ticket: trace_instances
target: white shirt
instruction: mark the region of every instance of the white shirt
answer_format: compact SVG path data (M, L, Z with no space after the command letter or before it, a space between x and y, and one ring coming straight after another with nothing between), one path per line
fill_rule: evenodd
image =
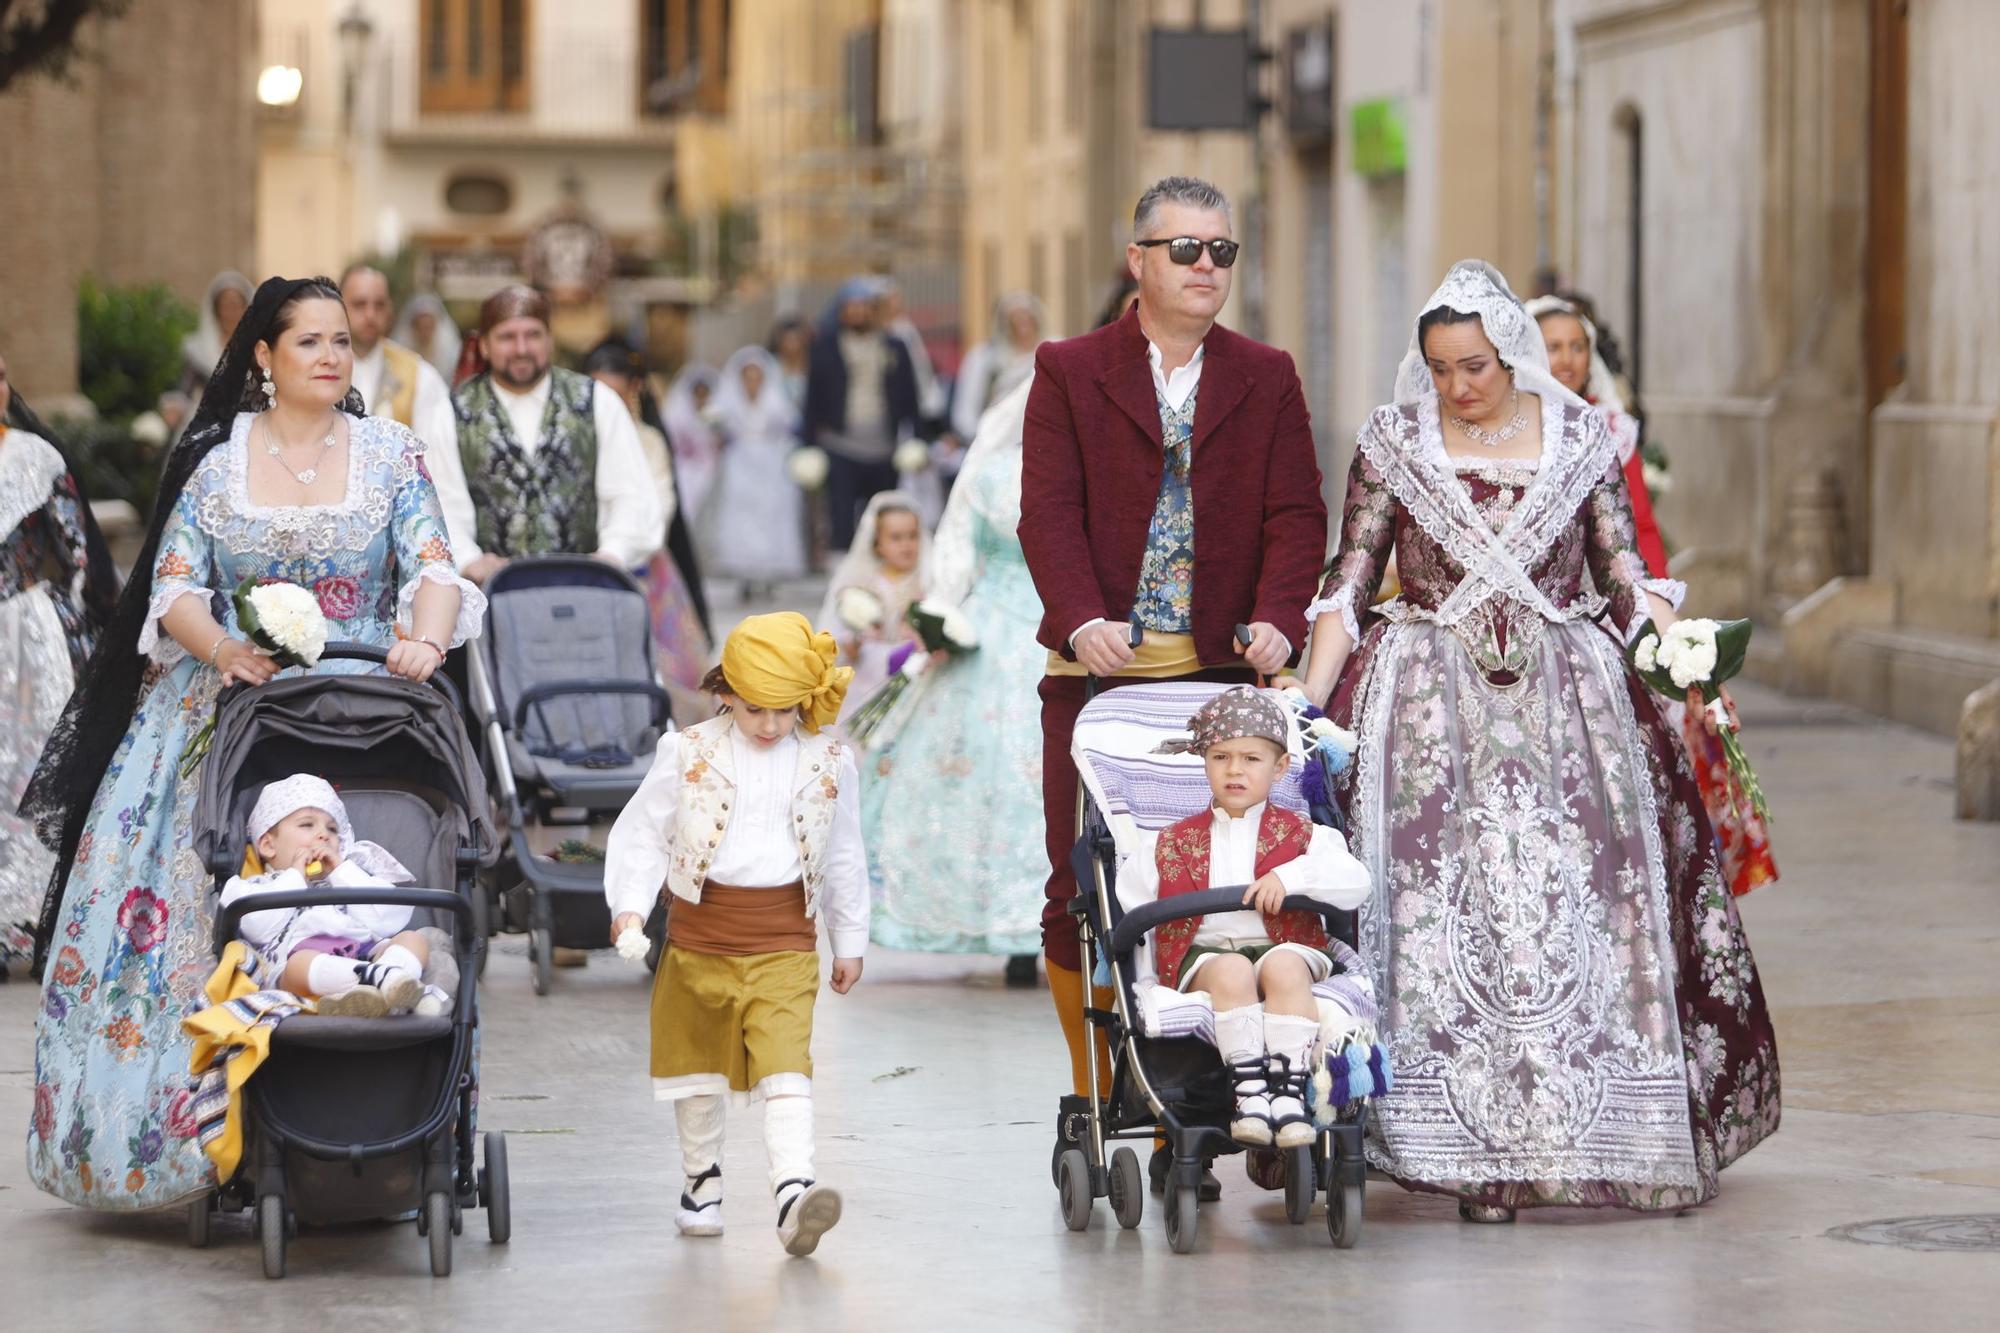
M799 742L793 735L767 747L749 742L731 727L735 793L726 829L712 856L707 876L720 883L746 888L777 887L798 882L804 875L792 829ZM681 800L682 751L678 732L662 738L647 777L615 823L607 840L605 893L613 917L626 913L647 916L666 881ZM819 906L836 958L863 958L869 938L871 903L859 808L859 775L850 751L843 750L833 819L828 839Z
M407 905L330 905L295 909L275 908L253 912L242 918L237 929L241 938L273 961L283 962L300 942L318 935L363 942L386 939L408 928L414 909ZM301 870L293 869L249 878L231 877L219 900L224 907L239 898L253 894L305 891L309 885ZM326 875L327 883L339 887L392 887L389 881L371 875L350 861L341 861Z
M1148 339L1148 360L1156 390L1174 411L1180 411L1197 388L1205 355L1205 345L1199 345L1187 363L1174 369L1170 374L1165 373L1163 353L1157 344Z
M448 500L443 487L438 491L448 536L455 553L475 546L472 507L462 479L462 463L458 456L456 422L448 388L440 372L419 357L415 392L410 427L425 447L425 462L432 474L435 487L439 472L448 470L458 481L456 495ZM387 408L387 403L377 403L388 361L381 341L368 355L355 357L352 382L369 415L381 415ZM458 499L464 500L462 507L453 502Z
M1344 910L1353 910L1367 897L1371 883L1367 869L1351 854L1337 830L1314 825L1306 853L1273 869L1288 894L1301 894ZM1249 885L1255 881L1256 845L1265 806L1260 802L1235 819L1218 808L1212 811L1208 888ZM1156 855L1159 832L1144 833L1137 853L1125 859L1118 869L1116 888L1120 903L1127 909L1158 899L1160 889ZM1220 947L1271 942L1261 913L1248 909L1210 914L1200 921L1193 943Z
M610 557L629 570L643 565L663 546L669 515L662 512L658 490L642 482L651 476L632 417L620 398L599 385L592 392L592 411L597 443L596 490L599 549L593 553ZM462 568L482 554L475 541L476 519L460 455L454 447L448 464L439 464L444 451L434 451L430 457L433 479L445 513L456 562ZM553 376L547 374L527 393L514 393L495 380L491 384L524 453L531 459L539 448L542 424L550 398ZM455 508L466 531L462 540L452 518Z

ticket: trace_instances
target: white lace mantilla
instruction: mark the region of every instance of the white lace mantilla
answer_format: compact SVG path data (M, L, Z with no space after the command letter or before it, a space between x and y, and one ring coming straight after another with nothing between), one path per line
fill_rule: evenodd
M0 538L7 536L26 519L48 504L57 481L66 469L60 453L47 441L27 431L16 428L8 430L0 441Z

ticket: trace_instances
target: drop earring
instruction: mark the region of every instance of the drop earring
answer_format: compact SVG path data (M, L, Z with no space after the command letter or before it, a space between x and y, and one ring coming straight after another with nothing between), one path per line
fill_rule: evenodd
M266 399L266 407L274 407L277 395L277 391L274 381L268 368L263 368L262 373L262 381L261 390Z

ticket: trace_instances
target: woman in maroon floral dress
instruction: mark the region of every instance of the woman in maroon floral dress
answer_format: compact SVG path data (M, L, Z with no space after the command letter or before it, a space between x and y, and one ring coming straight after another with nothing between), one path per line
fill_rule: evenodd
M1508 1221L1521 1206L1576 1205L1671 1211L1712 1198L1720 1170L1777 1128L1780 1086L1774 1039L1754 965L1683 750L1624 658L1624 636L1646 617L1670 624L1684 588L1645 576L1617 450L1599 417L1549 375L1541 336L1500 275L1482 261L1457 264L1425 308L1391 404L1377 410L1358 438L1337 551L1317 602L1305 690L1361 739L1346 795L1354 851L1375 875L1373 899L1362 908L1362 954L1374 960L1395 1078L1371 1125L1370 1161L1410 1188L1456 1195L1468 1221ZM1393 550L1402 591L1360 628Z

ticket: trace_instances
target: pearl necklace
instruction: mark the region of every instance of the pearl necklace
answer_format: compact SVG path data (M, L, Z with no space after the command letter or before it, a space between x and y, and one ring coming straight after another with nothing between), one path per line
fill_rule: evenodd
M1511 420L1497 430L1489 430L1454 414L1450 418L1451 423L1473 442L1487 448L1495 448L1507 442L1525 430L1529 424L1528 418L1519 409L1519 393L1517 385L1511 393L1510 408L1513 413Z
M267 417L264 421L267 436L265 451L290 472L290 466L283 458L279 442L281 438L276 429L274 422ZM315 465L292 473L300 484L310 487L317 478L318 470ZM337 442L337 427L330 425L327 433L321 443L322 453L331 450Z

